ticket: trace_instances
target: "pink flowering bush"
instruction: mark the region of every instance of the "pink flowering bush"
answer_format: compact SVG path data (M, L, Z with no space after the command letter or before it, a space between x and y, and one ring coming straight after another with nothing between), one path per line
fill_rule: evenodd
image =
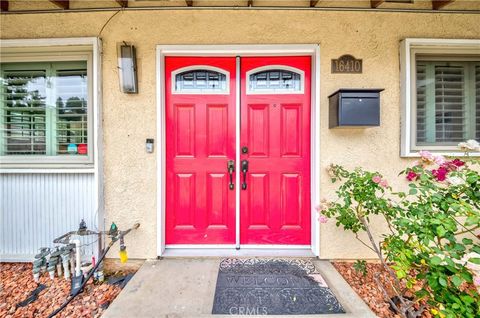
M377 255L394 282L392 286L384 286L377 280L385 295L392 289L395 297L387 297L395 311L403 317L419 317L427 309L434 317L480 317L480 166L479 161L471 159L447 158L422 150L420 160L403 171L399 176L404 176L408 186L408 192L393 191L384 177L379 172L370 172L359 168L349 171L340 166L332 165L330 171L333 182L342 181L337 191L338 200L322 204L321 215L336 220L336 225L354 233L359 240ZM377 241L371 229L370 223L372 215L383 216L390 230ZM368 240L361 239L360 233L365 233Z

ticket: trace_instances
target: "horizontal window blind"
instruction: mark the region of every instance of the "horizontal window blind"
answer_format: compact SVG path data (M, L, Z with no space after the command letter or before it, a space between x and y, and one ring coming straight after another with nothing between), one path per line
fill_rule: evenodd
M476 130L475 139L480 142L480 65L476 65L475 70L475 88L476 96L475 100L476 108L475 114L476 112L476 125L475 123Z
M64 155L71 156L88 155L88 90L86 61L79 62L25 63L2 63L1 68L1 103L0 114L2 125L2 129L0 133L0 149L1 155L38 155L57 156Z
M58 70L56 76L56 97L57 119L57 133L56 137L57 149L57 154L68 154L68 145L73 144L87 144L87 102L88 98L87 83L87 75L86 70L78 70L72 69L70 70Z
M464 140L478 137L480 129L479 105L478 100L479 96L478 71L479 67L477 62L448 62L426 61L417 61L416 66L416 139L418 145L455 145Z
M1 95L3 124L4 154L11 155L46 154L46 70L30 70L26 69L18 71L6 71L3 76L2 81L3 88Z
M427 140L426 127L426 64L417 64L417 72L416 76L417 86L417 141L421 142L425 142Z
M452 142L457 143L463 141L466 136L465 115L466 117L465 92L465 75L463 66L434 65L435 79L435 142Z

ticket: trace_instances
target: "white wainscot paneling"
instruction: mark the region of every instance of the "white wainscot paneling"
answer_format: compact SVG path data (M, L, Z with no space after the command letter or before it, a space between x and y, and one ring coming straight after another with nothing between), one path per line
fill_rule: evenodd
M98 216L94 207L95 184L94 173L9 173L0 175L0 261L32 261L34 256L40 247L53 247L53 239L67 232L78 229L80 221L84 219L89 229L97 231L98 223ZM88 260L98 250L97 237L91 236L81 238L84 249L82 258Z

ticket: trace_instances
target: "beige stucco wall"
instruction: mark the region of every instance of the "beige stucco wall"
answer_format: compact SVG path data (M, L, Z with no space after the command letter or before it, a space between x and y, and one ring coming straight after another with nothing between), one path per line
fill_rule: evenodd
M155 45L160 44L278 44L310 43L321 44L321 171L331 163L339 163L349 167L362 166L368 169L375 169L386 175L393 186L403 186L404 181L395 177L408 161L399 157L400 119L399 41L408 37L445 38L480 38L479 16L474 14L410 13L292 11L185 10L181 11L135 11L121 12L106 26L101 35L103 42L103 108L105 203L107 224L113 220L122 228L136 221L141 222L141 228L126 240L131 258L156 258L156 233L157 229L156 204L156 155L145 153L145 138L156 137L156 102ZM0 27L1 38L29 38L97 36L105 22L112 16L113 12L17 15L2 15ZM385 88L381 98L381 126L377 128L328 130L328 95L340 87L372 87ZM353 258L370 256L367 250L342 230L336 229L333 221L321 227L321 258ZM137 46L140 92L137 96L119 93L116 58L116 42L127 41ZM344 75L330 74L330 60L346 53L363 59L363 75ZM321 197L331 197L334 190L325 172L321 179ZM380 223L376 229L383 229Z

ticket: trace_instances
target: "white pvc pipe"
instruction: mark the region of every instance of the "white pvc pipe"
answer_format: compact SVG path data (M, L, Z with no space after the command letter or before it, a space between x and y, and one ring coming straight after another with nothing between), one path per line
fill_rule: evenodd
M64 276L65 279L69 279L70 277L69 260L69 255L63 255L62 253L62 261Z
M69 240L71 241L69 242L75 244L75 256L76 260L75 269L75 276L77 277L81 275L81 269L80 250L80 240L78 239Z

